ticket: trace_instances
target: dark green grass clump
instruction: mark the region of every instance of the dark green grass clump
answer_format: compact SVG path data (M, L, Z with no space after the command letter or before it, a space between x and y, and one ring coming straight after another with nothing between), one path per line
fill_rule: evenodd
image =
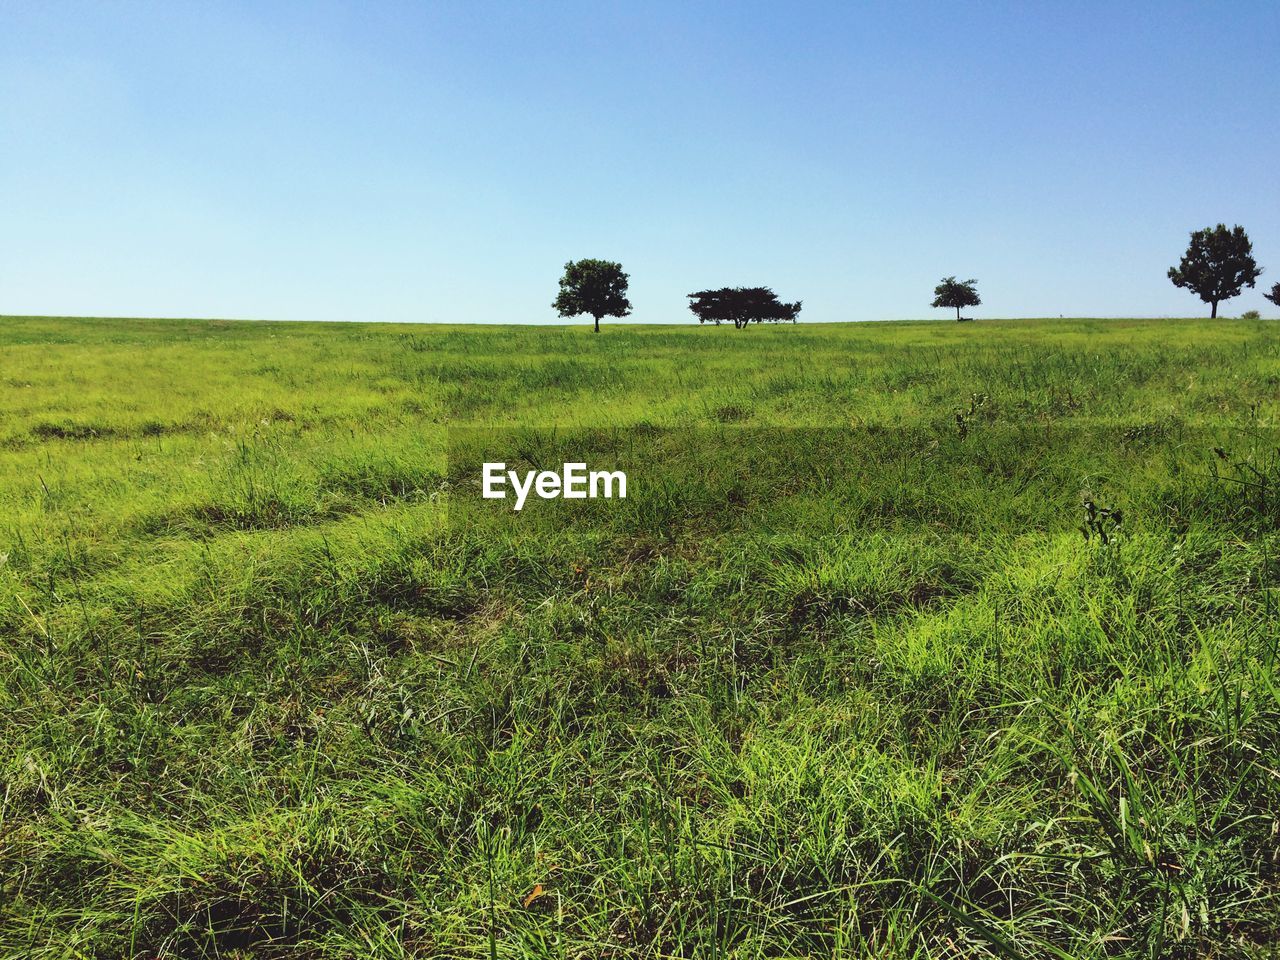
M1276 679L1280 336L1256 324L1124 321L798 327L724 337L699 329L489 329L13 319L0 322L0 955L30 957L1267 957L1280 935L1280 682ZM637 493L582 520L548 509L490 523L458 509L467 481L445 451L461 426L499 445L519 427L607 430L635 445Z

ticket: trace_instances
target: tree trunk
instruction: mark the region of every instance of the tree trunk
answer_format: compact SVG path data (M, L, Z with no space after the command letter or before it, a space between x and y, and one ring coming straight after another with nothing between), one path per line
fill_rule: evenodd
M960 309L961 309L957 304L956 309L957 316L956 318L958 322L960 319Z
M1212 301L1211 320L1217 317L1218 300Z
M600 331L600 316L594 314L594 332L598 334Z

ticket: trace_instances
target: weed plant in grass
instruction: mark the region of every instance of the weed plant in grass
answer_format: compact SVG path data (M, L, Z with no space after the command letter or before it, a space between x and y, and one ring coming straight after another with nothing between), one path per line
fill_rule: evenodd
M1268 957L1280 935L1280 683L1276 679L1280 332L1238 321L1065 321L799 326L727 336L696 328L411 327L11 318L0 321L0 955L19 957ZM458 442L517 461L528 429L556 430L549 455L625 438L633 464L627 501L532 506L518 516L466 515L469 476Z

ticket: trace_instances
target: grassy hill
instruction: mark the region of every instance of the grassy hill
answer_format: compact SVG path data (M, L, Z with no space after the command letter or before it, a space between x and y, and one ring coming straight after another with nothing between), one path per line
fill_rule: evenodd
M396 326L86 319L0 318L0 955L32 957L1118 957L1264 956L1280 936L1280 682L1278 678L1280 327L1261 322L1066 320L733 328ZM485 519L458 449L529 460L528 427L555 453L626 449L636 486L627 501Z

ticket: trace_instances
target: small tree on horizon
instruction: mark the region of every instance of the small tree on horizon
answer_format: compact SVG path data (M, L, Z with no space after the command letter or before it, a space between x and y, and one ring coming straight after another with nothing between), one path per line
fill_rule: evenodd
M627 297L629 279L619 263L589 258L566 263L564 274L559 282L560 291L552 305L561 317L572 317L587 313L594 317L594 332L599 333L601 316L622 317L631 314L631 304Z
M953 275L943 279L935 288L935 298L930 306L937 308L955 308L957 321L961 320L960 311L962 307L977 306L981 304L980 298L976 291L976 279L971 279L964 281L958 281Z
M745 329L750 323L790 321L794 323L802 307L802 301L787 303L780 301L775 293L769 287L725 287L703 290L687 295L690 300L690 309L698 319L700 324L709 322L718 325L724 322L733 322L736 329Z
M1210 318L1217 318L1218 303L1239 295L1245 286L1252 288L1262 271L1252 256L1252 244L1242 226L1236 225L1229 230L1221 223L1215 226L1191 232L1189 245L1178 266L1169 268L1167 275L1176 287L1191 289L1203 301L1212 305Z
M1269 292L1263 294L1264 298L1276 305L1280 307L1280 281L1274 284Z

